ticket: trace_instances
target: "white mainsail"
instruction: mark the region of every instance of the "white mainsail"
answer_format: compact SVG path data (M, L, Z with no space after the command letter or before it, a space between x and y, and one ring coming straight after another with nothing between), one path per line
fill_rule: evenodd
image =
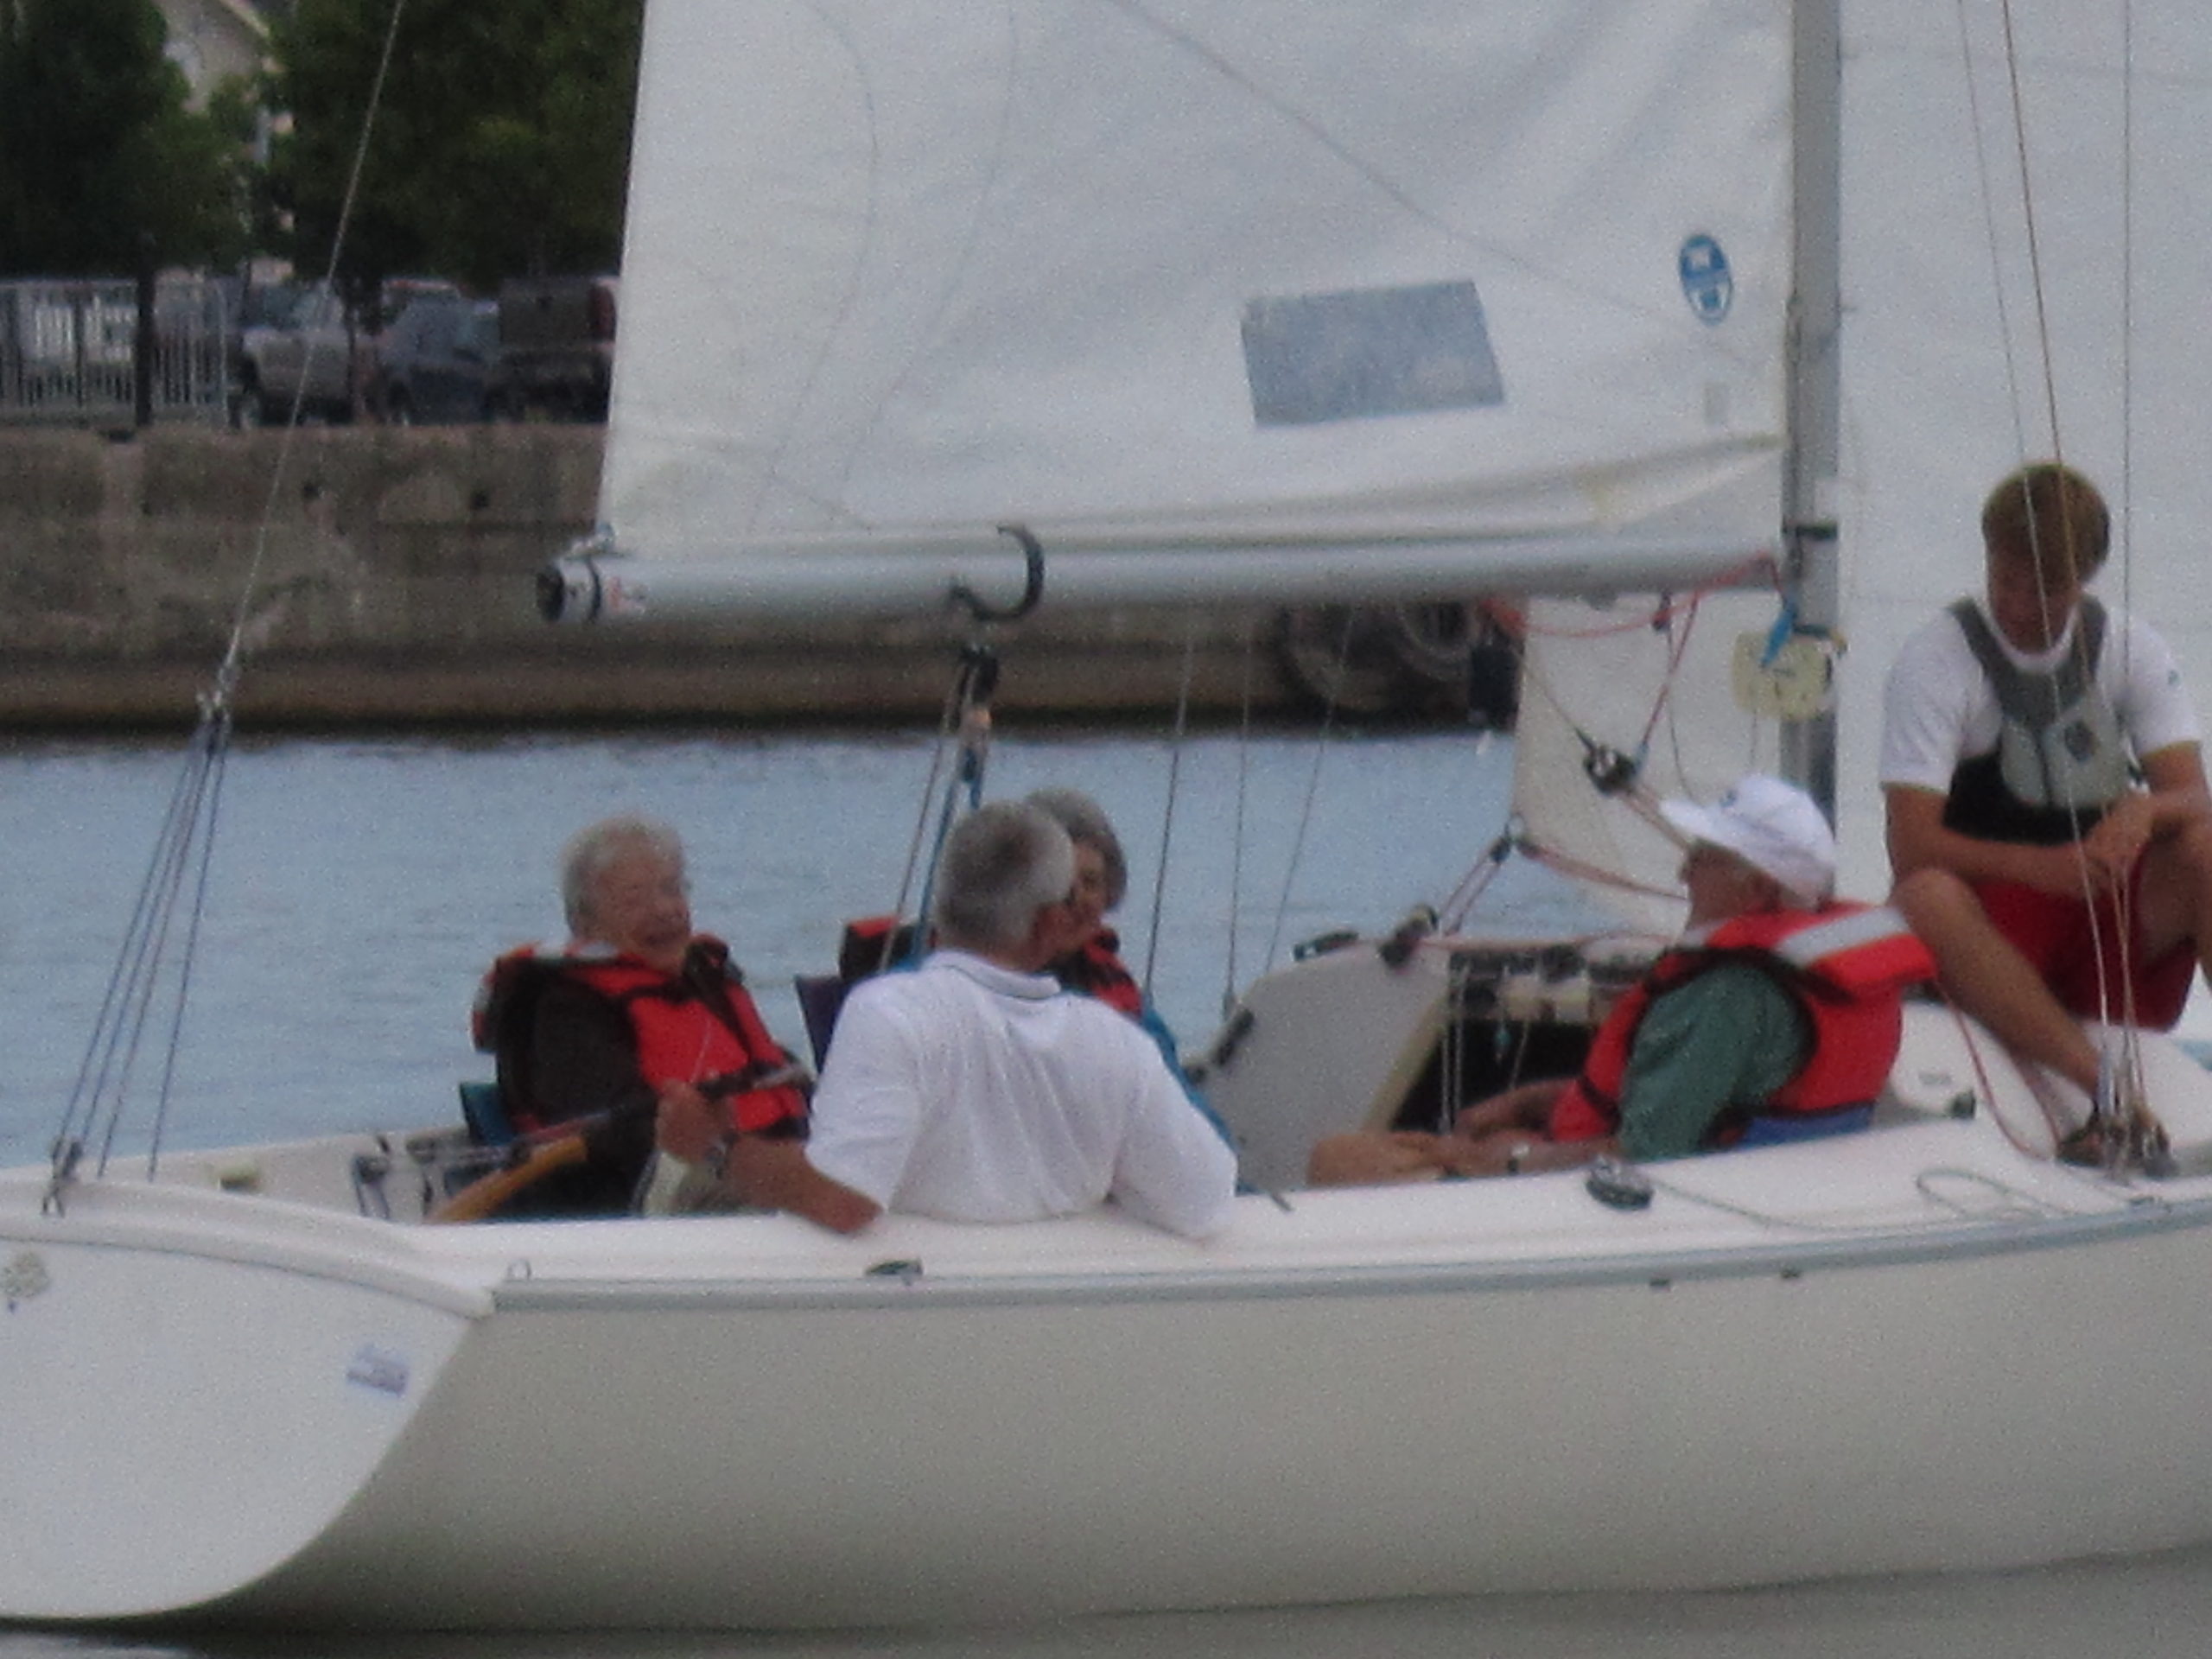
M1023 525L1044 547L1046 601L1470 593L1522 585L1574 592L1732 568L1777 536L1789 250L1789 16L1764 0L1479 6L1433 0L1372 10L1182 3L657 0L649 10L625 262L625 311L601 513L630 601L666 617L699 607L910 609L961 575L995 604L1021 592L1023 551L999 527Z

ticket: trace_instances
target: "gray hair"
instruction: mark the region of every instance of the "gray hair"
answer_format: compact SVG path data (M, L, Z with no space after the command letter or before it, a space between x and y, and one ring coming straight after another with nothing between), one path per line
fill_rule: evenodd
M1027 803L999 802L982 805L963 820L948 838L938 874L932 917L946 944L988 950L1019 948L1027 941L1039 911L1065 899L1073 881L1073 849L1068 835L1051 816Z
M680 874L685 866L683 844L676 830L663 821L638 814L623 814L593 823L574 835L564 846L561 857L561 893L567 923L573 932L584 933L593 919L590 908L592 888L602 873L627 855L642 849L665 862Z
M1107 911L1117 908L1128 891L1128 864L1115 830L1103 810L1091 797L1072 788L1050 787L1034 791L1026 798L1027 804L1041 810L1057 821L1077 846L1091 848L1100 855L1104 867Z

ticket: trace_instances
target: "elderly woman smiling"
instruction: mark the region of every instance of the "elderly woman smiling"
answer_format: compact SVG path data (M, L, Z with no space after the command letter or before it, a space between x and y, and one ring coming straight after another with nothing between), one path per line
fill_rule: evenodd
M561 857L561 892L571 937L556 950L533 946L506 953L493 966L479 1003L478 1044L497 1054L500 1091L509 1119L525 1134L569 1129L583 1136L587 1155L581 1166L559 1173L532 1195L533 1211L616 1214L629 1211L652 1151L654 1118L663 1102L675 1097L712 1110L724 1134L804 1135L807 1102L791 1057L767 1033L723 942L693 929L682 842L671 827L651 818L627 814L593 824L572 837Z

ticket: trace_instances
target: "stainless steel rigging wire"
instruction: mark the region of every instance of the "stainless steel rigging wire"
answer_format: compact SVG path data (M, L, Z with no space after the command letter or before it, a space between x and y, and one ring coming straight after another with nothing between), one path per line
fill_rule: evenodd
M304 375L279 448L223 657L200 702L198 720L79 1069L53 1142L47 1207L57 1214L90 1147L98 1144L93 1173L105 1173L131 1098L131 1086L155 1008L168 991L167 1029L149 1130L147 1174L155 1174L175 1084L195 956L206 903L237 688L245 658L276 620L276 606L262 604L262 576L276 505L284 489L307 378ZM406 0L394 0L347 177L324 281L334 287ZM170 946L181 913L184 927L173 957Z

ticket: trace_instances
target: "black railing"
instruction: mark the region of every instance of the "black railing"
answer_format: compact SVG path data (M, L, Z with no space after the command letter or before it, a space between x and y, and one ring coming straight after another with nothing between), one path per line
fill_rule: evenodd
M150 369L142 404L138 359L143 311L137 282L123 279L0 281L0 424L74 425L125 430L149 418L222 423L229 413L236 321L232 298L219 283L202 278L164 279L155 285L147 331L151 334Z

